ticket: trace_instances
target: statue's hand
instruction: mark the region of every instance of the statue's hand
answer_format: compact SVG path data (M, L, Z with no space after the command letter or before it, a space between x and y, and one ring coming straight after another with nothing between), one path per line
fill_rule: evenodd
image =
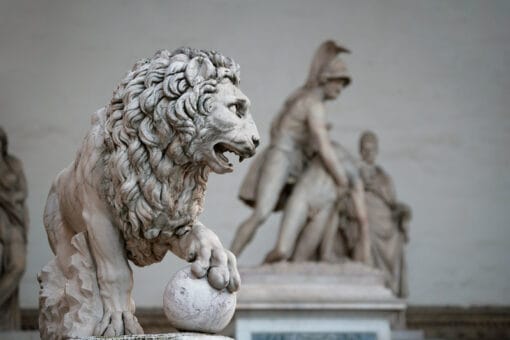
M172 251L178 256L192 263L191 270L196 277L201 278L207 275L208 281L213 288L220 290L226 288L231 292L238 291L240 284L240 276L238 270L235 256L228 250L224 248L216 234L204 226L200 223L195 223L189 231L172 242Z

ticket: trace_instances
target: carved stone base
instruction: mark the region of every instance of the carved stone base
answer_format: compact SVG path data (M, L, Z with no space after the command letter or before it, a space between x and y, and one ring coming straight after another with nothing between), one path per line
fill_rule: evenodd
M236 340L250 339L255 333L267 335L297 332L310 335L325 334L335 334L345 336L373 336L377 339L390 339L390 325L394 326L403 321L406 307L405 301L396 298L389 289L385 287L383 273L378 270L358 263L348 262L340 264L334 264L313 262L293 263L282 262L274 264L248 268L240 268L242 284L238 297L237 312L235 316Z
M384 277L381 271L359 263L349 262L334 264L315 262L305 262L299 263L282 262L273 264L239 269L242 280L242 287L238 295L237 310L272 309L312 309L316 308L325 309L348 309L385 310L397 312L405 311L406 305L404 300L396 298L392 292L384 284Z
M192 340L196 339L205 340L234 340L228 337L217 335L206 334L200 333L182 332L184 333L177 333L155 334L134 335L130 335L111 337L83 337L71 338L71 340Z

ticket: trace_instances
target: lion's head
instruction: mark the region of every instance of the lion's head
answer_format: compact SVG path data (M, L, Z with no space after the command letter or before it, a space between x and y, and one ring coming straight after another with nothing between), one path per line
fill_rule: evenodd
M148 247L147 240L155 240L160 234L171 235L177 227L192 223L201 211L207 176L210 170L219 173L232 172L232 165L224 154L228 151L234 153L242 159L253 155L259 140L259 134L249 112L250 102L238 87L240 78L238 65L231 59L216 52L184 48L171 52L164 50L158 52L151 58L138 61L117 88L106 110L105 125L106 196L113 209L119 213L119 219L130 257L136 264L147 264L154 261L153 254L140 254L148 249L129 249L129 245L135 238L138 248Z

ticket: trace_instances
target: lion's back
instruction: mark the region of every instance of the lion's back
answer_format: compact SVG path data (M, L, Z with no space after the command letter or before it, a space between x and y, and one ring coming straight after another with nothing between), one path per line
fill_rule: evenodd
M83 228L82 212L84 208L82 203L90 199L92 194L97 197L103 197L100 191L105 178L104 166L99 163L101 163L104 146L104 109L99 109L92 117L92 125L85 137L73 161L56 176L49 194L45 214L53 214L53 210L58 208L61 214L66 216L66 220L73 224L71 228L75 230ZM50 200L54 201L49 205Z

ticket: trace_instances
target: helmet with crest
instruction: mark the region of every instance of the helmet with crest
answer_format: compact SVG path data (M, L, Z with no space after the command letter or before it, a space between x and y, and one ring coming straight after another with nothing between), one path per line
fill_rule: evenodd
M345 64L338 56L339 53L350 53L350 51L344 47L329 39L321 44L315 53L305 87L311 88L319 86L325 83L329 80L336 79L344 80L345 86L349 85L351 81L351 78L348 72Z

